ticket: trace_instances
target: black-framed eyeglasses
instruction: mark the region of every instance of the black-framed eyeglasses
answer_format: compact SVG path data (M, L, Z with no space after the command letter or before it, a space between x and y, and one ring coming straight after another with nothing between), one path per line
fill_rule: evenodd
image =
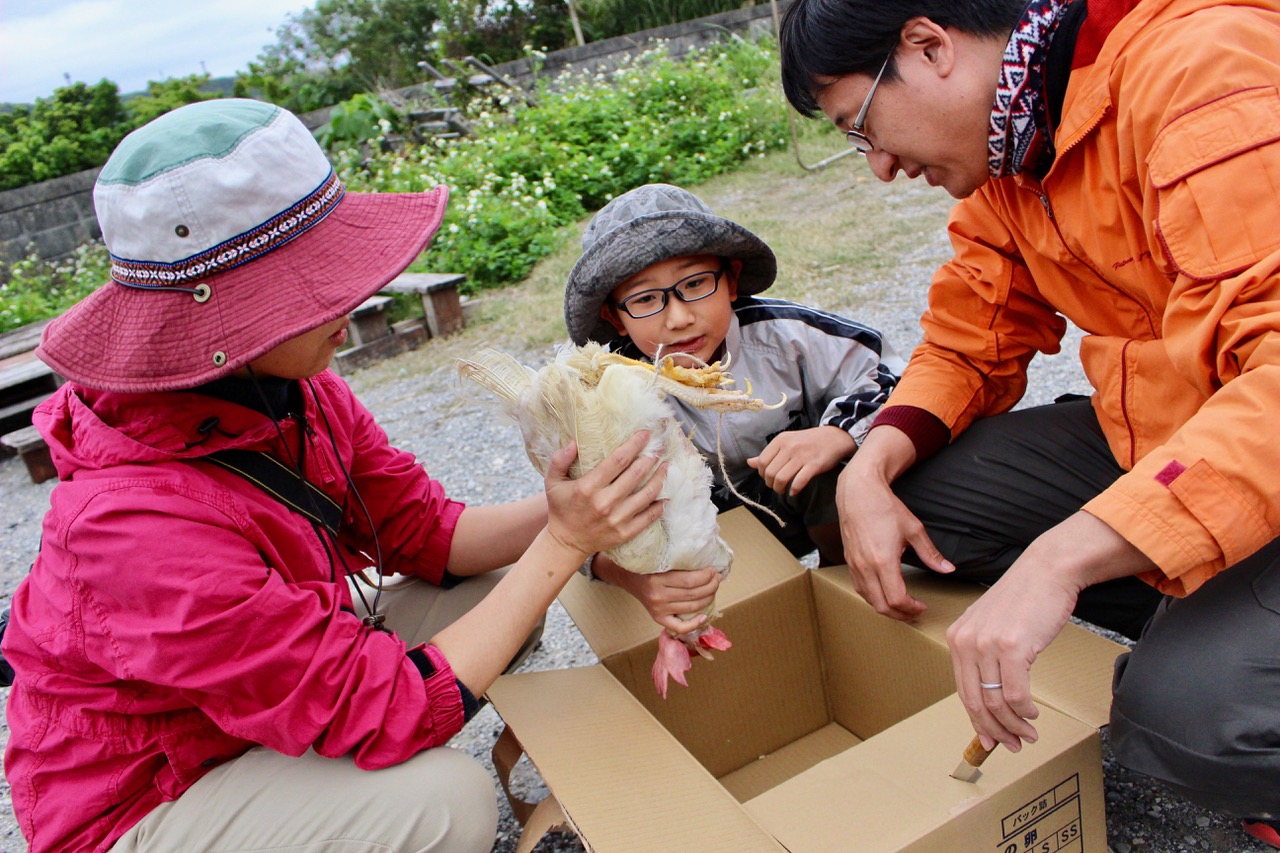
M667 306L669 297L674 294L681 302L690 303L704 299L715 293L718 289L719 282L725 271L722 267L720 270L698 272L681 279L669 287L648 289L632 294L620 301L615 301L615 305L634 319L643 319L662 312Z
M893 55L892 50L886 58L874 80L863 103L850 128L846 133L846 137L856 150L865 155L874 150L874 145L864 132L866 116L882 77Z

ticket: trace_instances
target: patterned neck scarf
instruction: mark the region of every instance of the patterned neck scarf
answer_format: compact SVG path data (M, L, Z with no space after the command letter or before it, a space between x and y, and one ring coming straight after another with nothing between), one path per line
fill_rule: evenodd
M1046 63L1052 38L1069 0L1030 0L1021 18L1014 28L1004 53L989 130L988 152L990 176L1000 178L1027 172L1042 174L1054 160L1054 150L1046 103L1045 78Z

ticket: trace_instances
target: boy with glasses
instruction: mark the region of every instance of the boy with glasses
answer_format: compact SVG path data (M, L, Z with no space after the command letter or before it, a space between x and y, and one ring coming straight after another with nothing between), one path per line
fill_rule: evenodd
M759 517L798 556L817 549L823 565L843 559L834 494L838 473L855 451L897 379L899 361L876 330L826 312L785 301L756 296L773 284L778 266L772 250L752 232L715 214L695 195L671 185L650 183L614 199L593 217L583 237L583 253L568 277L565 298L565 323L575 344L598 341L633 359L669 359L688 367L724 361L740 386L749 381L753 396L782 405L772 410L719 415L673 401L681 420L715 473L715 499L722 510L740 502L734 492L766 507L786 522L783 528L762 512ZM712 596L720 576L712 570L644 576L618 570L599 558L592 567L595 576L631 591L663 627L680 630L672 615Z

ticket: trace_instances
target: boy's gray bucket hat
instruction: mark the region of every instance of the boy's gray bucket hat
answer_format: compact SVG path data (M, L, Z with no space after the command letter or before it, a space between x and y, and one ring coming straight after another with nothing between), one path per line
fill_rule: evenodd
M777 265L774 253L761 239L742 226L714 214L700 199L683 189L667 184L648 184L621 195L595 214L582 237L583 251L567 280L564 308L567 329L573 342L579 346L590 340L607 343L617 337L617 331L599 316L601 306L619 284L652 264L676 257L707 254L743 260L738 286L738 295L752 295L767 289L776 278Z

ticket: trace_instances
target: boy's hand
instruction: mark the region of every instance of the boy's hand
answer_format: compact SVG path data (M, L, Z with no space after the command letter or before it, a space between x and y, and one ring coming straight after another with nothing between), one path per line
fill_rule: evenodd
M747 463L761 474L769 488L780 494L796 495L802 491L814 477L832 469L840 462L852 456L857 447L853 438L845 431L833 426L820 426L815 428L784 432L775 437L758 456L748 459Z
M662 515L665 503L656 500L665 479L666 465L653 457L640 455L648 440L648 432L641 430L617 448L591 471L576 480L569 478L568 471L577 454L576 444L572 443L552 456L545 479L545 486L548 504L548 533L563 546L579 553L584 560L588 555L611 548L634 537Z
M597 578L626 591L641 603L655 622L675 634L684 634L706 623L706 615L699 615L691 619L681 619L680 615L696 613L712 604L723 576L713 568L646 574L631 573L600 554L592 568Z

